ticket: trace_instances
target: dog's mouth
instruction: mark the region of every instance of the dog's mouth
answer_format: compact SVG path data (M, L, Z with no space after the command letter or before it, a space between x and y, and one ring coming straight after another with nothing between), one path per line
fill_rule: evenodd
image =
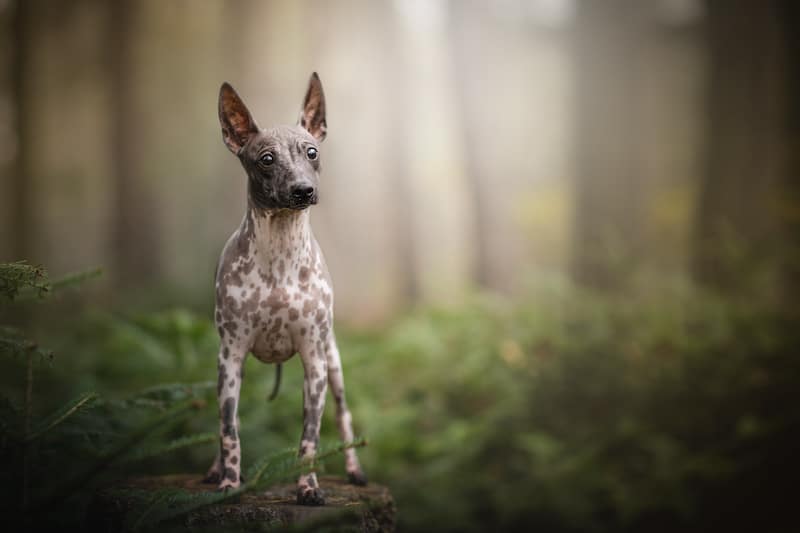
M303 210L308 208L313 205L317 204L318 200L316 194L311 199L307 201L293 202L288 206L289 209L296 210Z

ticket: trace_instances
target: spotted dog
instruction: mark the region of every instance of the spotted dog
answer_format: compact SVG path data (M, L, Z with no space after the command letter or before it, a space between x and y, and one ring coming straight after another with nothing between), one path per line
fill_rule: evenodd
M260 129L239 96L228 83L222 85L219 96L219 115L224 143L239 159L247 175L248 203L244 218L225 246L217 267L215 320L220 338L218 361L218 392L220 423L220 441L219 452L206 477L207 482L217 483L220 490L238 487L242 481L238 410L243 366L249 352L264 363L280 364L299 352L304 370L303 399L303 425L299 454L302 460L312 462L318 448L320 425L328 385L335 401L338 428L342 441L353 441L351 416L345 399L343 373L333 329L333 292L331 280L320 248L311 231L309 207L317 203L320 165L319 145L326 136L325 100L320 78L315 73L311 76L297 125ZM314 472L299 477L296 502L307 505L321 505L325 503ZM350 482L362 485L367 482L354 450L346 450L346 469Z

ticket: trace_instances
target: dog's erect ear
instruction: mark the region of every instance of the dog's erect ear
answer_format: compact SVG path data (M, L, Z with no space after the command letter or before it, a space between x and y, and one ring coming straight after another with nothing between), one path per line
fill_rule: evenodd
M258 126L241 99L231 85L225 82L220 89L218 109L223 138L226 145L234 154L238 154L242 147L246 144L250 137L259 131Z
M304 99L298 125L304 128L320 142L325 138L327 130L326 118L325 99L321 82L316 72L311 75L307 92Z

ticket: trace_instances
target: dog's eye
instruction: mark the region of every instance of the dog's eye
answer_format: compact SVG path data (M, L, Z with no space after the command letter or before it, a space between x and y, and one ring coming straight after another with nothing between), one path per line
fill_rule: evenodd
M314 147L309 147L307 150L307 157L311 160L316 160L318 156L318 152L316 148Z
M263 165L267 166L270 165L274 162L274 158L272 154L270 153L266 153L260 157L259 162Z

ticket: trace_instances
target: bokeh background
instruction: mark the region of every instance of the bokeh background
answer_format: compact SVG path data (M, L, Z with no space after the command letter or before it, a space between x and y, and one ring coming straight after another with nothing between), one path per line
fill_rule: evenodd
M0 9L0 260L44 265L52 277L101 266L101 278L45 302L5 306L2 316L54 351L54 362L36 367L35 406L43 410L88 387L116 399L159 382L214 379L215 339L210 322L214 265L224 242L240 221L245 204L245 174L221 141L215 103L221 81L233 83L261 125L295 122L310 72L319 72L327 98L329 135L322 147L322 197L311 218L336 286L336 314L356 427L371 443L361 452L371 477L392 487L398 500L401 529L506 530L533 524L551 531L783 530L794 497L800 427L797 295L800 258L800 5L791 0L288 0L284 1L96 0L2 0ZM281 398L264 407L273 371L250 360L242 414L245 456L294 445L299 435L301 365L289 363ZM138 467L143 471L204 470L214 450L212 445ZM9 357L3 383L11 402L24 402L24 358ZM214 428L213 405L202 415L173 429ZM335 440L330 417L324 438Z

